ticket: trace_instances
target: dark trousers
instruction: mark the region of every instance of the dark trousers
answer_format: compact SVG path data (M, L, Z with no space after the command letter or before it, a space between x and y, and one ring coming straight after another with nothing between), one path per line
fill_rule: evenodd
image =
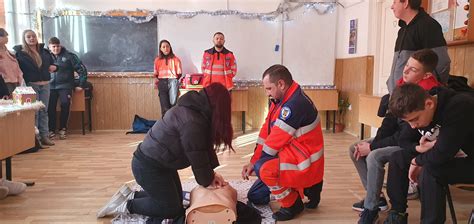
M409 185L409 181L408 174L411 160L417 155L409 150L402 149L404 150L394 151L389 160L389 166L387 178L387 193L390 199L390 202L392 206L391 209L402 213L406 212L407 206L407 194Z
M424 165L420 180L420 184L421 214L421 223L425 224L441 224L446 222L446 186L449 184L463 183L468 184L474 183L474 162L473 158L456 158L443 165L438 166L428 165Z
M262 182L260 178L254 182L254 183L249 190L247 196L249 201L257 205L264 205L269 203L270 199L270 195L271 193L267 185ZM304 188L304 195L308 197L309 200L319 203L323 185L323 181L308 188ZM258 161L254 165L254 170L258 177L259 177L259 171L263 164L269 160L276 158L269 155L263 152L262 151L262 155Z
M264 205L269 203L270 199L270 195L271 193L267 185L266 185L261 181L259 173L261 166L267 161L273 159L277 158L276 157L269 155L264 152L263 151L261 156L254 165L254 171L259 179L256 180L249 190L247 196L249 201L255 204L260 205Z
M270 201L270 195L271 193L267 185L266 185L259 179L257 179L251 187L248 192L247 196L249 201L257 205L265 205L269 203Z
M136 151L132 160L132 171L137 183L143 188L144 192L140 192L136 194L134 199L130 200L127 205L128 210L132 213L149 216L156 220L167 219L176 219L183 216L185 211L182 203L183 199L182 192L182 187L177 170L162 168L155 165L138 150Z
M165 113L173 106L176 104L178 95L178 79L174 79L170 78L172 79L159 79L158 85L159 95L161 110L162 117L164 117Z
M51 89L50 92L50 96L48 110L48 118L49 122L48 126L50 131L55 131L56 129L56 108L58 100L59 98L61 111L60 114L60 129L66 129L70 112L71 99L72 95L72 89Z

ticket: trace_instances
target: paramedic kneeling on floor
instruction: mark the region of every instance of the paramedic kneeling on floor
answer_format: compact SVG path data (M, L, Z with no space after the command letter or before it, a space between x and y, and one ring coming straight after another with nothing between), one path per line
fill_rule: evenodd
M323 144L323 139L318 111L311 100L307 97L298 84L292 80L292 76L288 69L282 65L273 65L263 73L263 84L267 95L271 101L269 112L261 129L254 154L249 163L243 167L242 175L245 180L254 171L259 178L249 191L248 196L251 202L259 204L269 203L270 192L277 199L281 206L280 210L274 213L272 217L278 221L291 220L304 209L301 197L303 193L311 200L306 204L306 208L316 208L319 204L322 185L324 167ZM260 201L256 200L255 195L259 196Z

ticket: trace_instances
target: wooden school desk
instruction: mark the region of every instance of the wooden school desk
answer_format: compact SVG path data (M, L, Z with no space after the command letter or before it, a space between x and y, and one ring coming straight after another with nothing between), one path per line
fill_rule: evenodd
M363 94L359 94L359 114L358 119L361 124L361 140L364 139L364 125L368 125L372 127L379 128L381 125L383 119L377 116L377 114L381 99L381 96L376 96Z
M6 179L11 181L12 177L11 160L12 156L31 148L35 146L35 109L31 109L27 110L23 110L9 113L6 116L0 117L0 177L3 175L1 170L2 164L2 160L6 160Z
M81 112L81 120L82 134L85 135L85 118L86 104L87 102L88 120L89 131L92 131L91 104L91 99L85 97L85 90L83 89L78 91L76 90L73 91L70 109L70 112ZM60 102L58 99L58 102L57 111L60 111Z
M304 91L313 102L315 104L318 111L326 111L326 130L329 130L329 112L332 111L333 113L333 133L335 133L335 126L336 112L338 109L338 93L337 89L303 89Z

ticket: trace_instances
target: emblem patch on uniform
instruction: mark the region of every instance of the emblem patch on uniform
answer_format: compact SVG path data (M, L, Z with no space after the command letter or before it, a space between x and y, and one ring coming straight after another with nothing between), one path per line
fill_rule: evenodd
M60 59L64 62L68 61L67 60L67 58L63 57Z
M291 109L288 107L284 107L281 109L280 118L280 119L284 120L288 119L291 115Z

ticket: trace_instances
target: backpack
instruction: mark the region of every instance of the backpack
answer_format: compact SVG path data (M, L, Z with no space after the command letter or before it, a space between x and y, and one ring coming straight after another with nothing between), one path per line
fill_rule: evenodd
M202 74L186 74L181 80L181 87L179 88L190 90L198 90L203 88L203 79L204 75Z
M10 94L6 84L2 76L0 74L0 99L1 99L5 97L9 97Z
M150 128L152 128L156 121L157 120L148 120L137 115L135 115L134 118L132 125L132 131L126 132L126 134L145 133L147 133Z
M83 87L83 88L85 91L85 98L92 98L93 96L93 86L91 82L87 81L86 81ZM75 79L74 81L74 85L75 87L79 87L80 85L80 81L79 79Z
M454 91L466 94L471 96L474 97L474 88L470 87L467 82L468 81L466 77L461 76L457 76L449 75L449 77L447 87L454 90Z

